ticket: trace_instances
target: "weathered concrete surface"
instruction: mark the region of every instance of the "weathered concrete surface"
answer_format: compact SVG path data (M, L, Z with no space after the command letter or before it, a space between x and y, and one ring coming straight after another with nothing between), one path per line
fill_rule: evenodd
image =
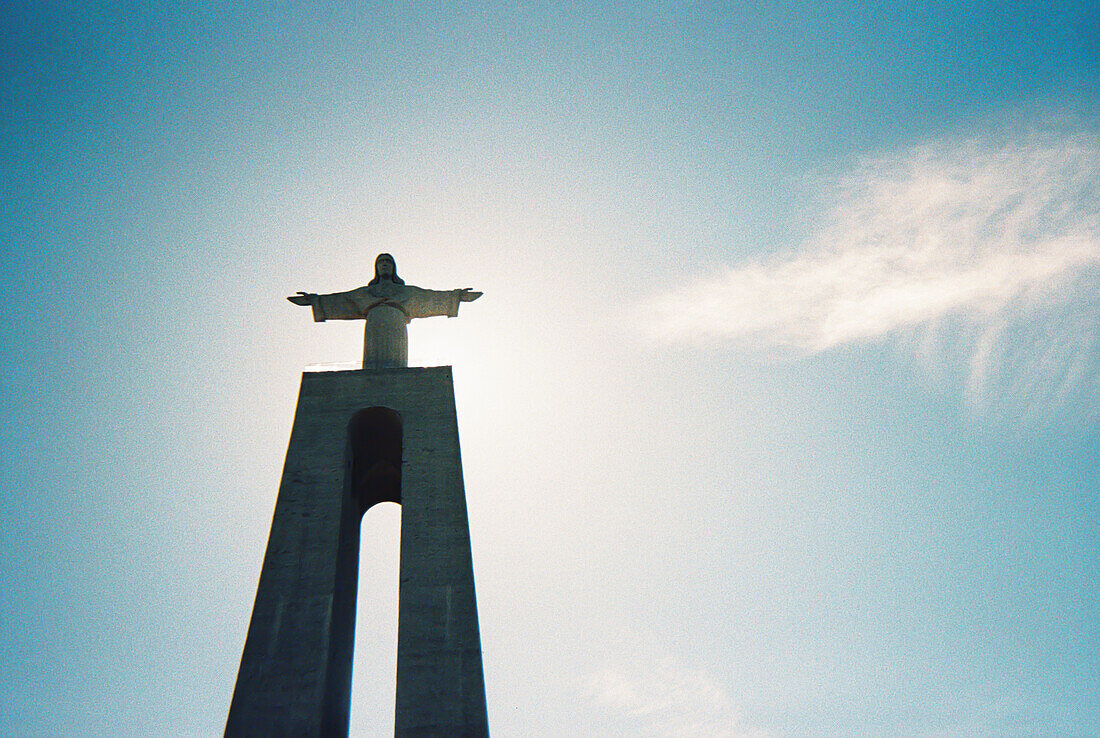
M468 528L450 367L309 373L304 375L280 490L226 730L226 736L346 736L348 732L361 510L382 498L357 498L352 469L355 454L349 451L349 424L358 411L377 406L398 412L402 429L400 500L402 506L397 689L395 732L396 736L482 736L488 734L484 686Z

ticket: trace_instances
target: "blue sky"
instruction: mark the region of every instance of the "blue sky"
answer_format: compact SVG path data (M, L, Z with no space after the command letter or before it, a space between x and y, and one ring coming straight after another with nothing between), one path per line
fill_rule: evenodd
M225 723L303 367L356 359L362 338L355 324L315 324L284 295L355 288L370 279L374 254L388 250L411 285L485 290L456 320L425 320L411 326L411 361L454 366L493 734L602 736L1094 735L1100 732L1098 578L1100 359L1100 13L1087 3L778 4L315 4L112 6L37 3L3 9L1 252L9 309L0 331L4 417L0 441L0 735L217 735ZM352 735L392 734L399 508L384 504L365 516Z

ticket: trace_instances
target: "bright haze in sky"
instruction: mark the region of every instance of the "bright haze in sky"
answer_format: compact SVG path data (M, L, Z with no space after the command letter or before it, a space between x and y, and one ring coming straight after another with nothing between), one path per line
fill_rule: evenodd
M43 1L1 10L4 318L0 487L0 736L210 736L222 732L249 618L303 368L358 358L362 325L314 322L285 295L351 289L369 282L376 253L391 252L409 285L484 290L455 320L435 318L410 325L410 362L454 367L491 728L495 736L1079 736L1100 734L1100 143L1100 11L1091 3L436 4L288 3L109 7ZM351 735L393 734L399 507L385 503L364 516Z

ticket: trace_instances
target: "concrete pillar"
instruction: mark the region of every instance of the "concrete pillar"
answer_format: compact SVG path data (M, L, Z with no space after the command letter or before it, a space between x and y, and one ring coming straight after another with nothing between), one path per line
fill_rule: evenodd
M451 372L449 367L363 370L304 374L278 499L226 729L226 736L340 736L348 733L359 543L359 522L366 507L388 498L402 505L397 684L395 736L486 736L488 730L476 603ZM395 411L400 424L399 478L389 464L395 453L377 433L389 433L385 412L361 413L370 407ZM371 451L361 451L363 433L376 439ZM383 430L355 431L364 418Z

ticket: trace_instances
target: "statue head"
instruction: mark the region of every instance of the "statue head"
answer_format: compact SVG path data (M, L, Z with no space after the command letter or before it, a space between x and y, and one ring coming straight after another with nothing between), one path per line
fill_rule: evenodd
M368 286L384 281L389 281L401 285L405 284L404 280L399 277L396 272L396 264L393 256L387 253L381 253L376 257L375 264L375 274L373 279L369 282Z

